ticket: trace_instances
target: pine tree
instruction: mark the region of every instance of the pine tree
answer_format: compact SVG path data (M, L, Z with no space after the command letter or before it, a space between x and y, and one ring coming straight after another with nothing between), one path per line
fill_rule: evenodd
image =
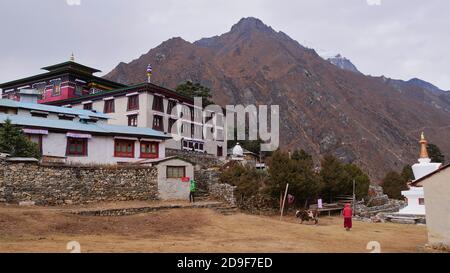
M212 96L210 88L204 86L198 83L194 83L190 81L188 81L184 83L177 86L175 90L181 94L182 94L189 97L202 97L203 101L203 107L207 106L208 105L213 104L213 101L211 100Z
M427 145L427 148L428 154L431 160L431 162L441 163L445 163L445 157L442 153L438 146L434 144L431 143Z
M315 200L321 189L321 184L320 177L315 173L312 164L307 160L289 159L289 153L278 151L274 152L270 158L268 163L269 167L268 171L269 173L268 192L272 197L277 198L284 192L287 183L289 183L289 193L295 196L297 203L303 205L304 201Z
M322 190L323 199L331 201L338 195L343 195L342 189L346 187L343 185L347 179L347 176L344 170L343 164L335 157L331 155L325 155L321 163L321 168L320 175L322 180L324 184L323 191Z
M408 188L405 180L403 176L398 173L394 171L392 171L387 173L382 182L382 185L384 193L388 195L391 198L396 199L400 199L402 198L401 191L403 190L407 190Z
M403 169L402 170L401 175L404 181L407 182L411 180L414 180L414 175L412 169L413 168L409 165L405 165Z
M336 196L343 195L353 195L353 180L355 180L355 194L357 199L361 199L367 196L370 183L370 180L367 174L356 165L352 164L343 164L335 157L331 155L326 155L321 162L321 170L320 175L324 185L324 189L322 193L324 200L330 199L333 200Z
M40 158L40 153L39 148L37 144L32 142L25 136L20 128L11 124L11 122L8 118L0 128L0 152L7 153L14 157L29 157Z

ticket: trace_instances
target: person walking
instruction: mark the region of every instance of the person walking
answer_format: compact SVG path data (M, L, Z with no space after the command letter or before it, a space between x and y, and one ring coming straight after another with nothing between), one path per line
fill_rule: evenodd
M349 203L347 203L344 208L342 213L344 218L344 227L348 232L352 227L352 217L353 213Z
M190 182L190 187L189 185L190 191L189 198L189 202L195 203L195 193L197 189L196 181L193 179L191 179Z

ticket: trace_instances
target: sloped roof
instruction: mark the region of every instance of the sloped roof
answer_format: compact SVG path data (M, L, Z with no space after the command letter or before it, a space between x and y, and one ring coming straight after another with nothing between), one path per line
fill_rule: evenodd
M85 116L106 119L111 118L105 114L100 112L96 112L88 110L72 108L48 105L35 103L29 103L19 102L14 100L4 99L0 99L0 106L12 108L16 108L34 110L49 112L56 113L67 114L81 116Z
M51 129L86 132L107 135L116 135L135 136L165 139L172 138L168 135L150 128L124 126L112 125L100 123L84 123L77 121L73 121L53 119L35 117L16 115L0 114L0 123L4 123L8 118L14 125Z
M411 186L420 186L419 183L423 182L425 180L449 167L450 167L450 164L444 165L446 166L441 167L435 171L430 173L427 175L410 183Z
M94 73L101 72L100 70L93 68L77 63L73 61L67 61L57 64L48 66L41 68L44 70L50 71L54 71L58 69L65 68L72 68L84 72L92 74Z
M182 157L178 156L169 156L169 157L153 159L144 159L140 161L136 162L132 162L129 164L148 164L157 165L163 162L169 161L172 160L177 160L177 159L191 164L193 165L197 165L194 162Z

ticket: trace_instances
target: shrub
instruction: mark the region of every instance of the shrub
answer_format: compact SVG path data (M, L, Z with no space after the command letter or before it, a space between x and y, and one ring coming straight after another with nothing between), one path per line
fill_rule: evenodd
M401 191L403 190L407 190L408 188L405 180L403 176L398 173L394 171L392 171L387 173L382 182L382 185L384 193L388 195L389 198L396 199L400 199L402 198Z
M22 131L20 127L15 126L11 124L11 122L8 118L0 128L0 151L9 154L14 157L29 157L40 158L41 156L38 145L29 140Z

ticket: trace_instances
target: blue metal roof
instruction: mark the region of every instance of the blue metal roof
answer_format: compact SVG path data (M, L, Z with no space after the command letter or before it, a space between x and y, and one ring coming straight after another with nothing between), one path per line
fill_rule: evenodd
M111 117L103 113L80 109L63 107L34 103L27 103L6 99L0 99L0 106L6 107L26 109L42 111L58 113L74 115L81 116L86 116L100 118L104 119L108 119Z
M140 136L158 138L171 138L170 135L149 128L125 126L112 125L100 123L84 123L77 121L73 121L54 119L26 116L18 115L0 114L0 123L4 123L8 118L12 124L23 126L28 126L51 129L60 129L65 130L86 132L110 135L119 135Z

